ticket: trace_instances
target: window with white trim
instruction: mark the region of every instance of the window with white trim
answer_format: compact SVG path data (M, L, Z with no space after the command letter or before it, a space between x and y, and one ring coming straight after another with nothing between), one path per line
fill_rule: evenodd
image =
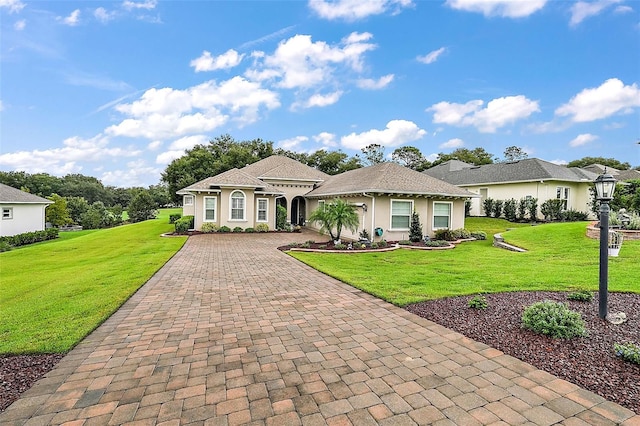
M237 190L232 192L230 196L231 204L230 202L231 209L230 220L245 220L245 194L241 191Z
M194 199L192 195L184 195L183 200L183 204L184 206L193 205Z
M2 219L4 220L8 220L13 219L13 208L2 208Z
M451 225L452 202L433 202L433 229L450 229Z
M570 188L566 187L557 187L557 189L556 198L562 200L563 204L563 210L567 210L568 206L568 202L570 193Z
M204 196L204 222L216 222L217 218L216 216L217 206L217 197Z
M326 204L325 200L318 200L318 208L322 210L320 211L324 211Z
M413 201L397 200L391 200L391 230L408 230L410 226L411 217L413 210Z
M268 199L264 198L261 198L257 199L257 221L260 222L267 222L268 220Z

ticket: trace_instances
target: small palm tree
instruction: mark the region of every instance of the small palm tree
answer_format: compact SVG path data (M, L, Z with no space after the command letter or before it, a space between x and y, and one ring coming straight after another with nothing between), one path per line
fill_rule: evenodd
M319 207L311 213L308 219L309 221L319 223L320 225L320 233L328 232L332 240L336 240L333 233L333 227L334 225L331 218L329 214L328 206L324 205Z
M356 210L356 206L340 199L335 199L334 201L316 209L310 215L309 220L320 224L320 231L329 233L331 239L335 241L340 240L341 233L343 228L349 229L353 232L357 232L359 224L359 217ZM334 227L337 232L333 233Z

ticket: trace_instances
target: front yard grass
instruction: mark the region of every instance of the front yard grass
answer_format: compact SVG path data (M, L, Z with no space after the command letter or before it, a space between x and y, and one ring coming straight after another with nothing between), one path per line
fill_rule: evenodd
M291 252L290 255L316 269L375 296L400 306L421 301L453 296L510 291L566 291L583 290L598 291L599 241L586 237L586 222L557 223L534 226L515 224L496 219L472 218L467 220L466 227L471 230L483 230L487 232L487 240L462 243L453 250L432 251L412 250L397 250L392 252L347 254ZM640 284L638 280L638 260L640 256L640 241L624 241L619 257L610 257L609 270L609 291L640 293ZM518 253L492 247L492 239L495 232L502 232L506 242L528 249L527 253ZM507 227L515 229L504 232Z
M159 234L173 230L174 226L169 224L168 215L177 209L162 210L158 219L108 229L61 233L60 239L18 248L0 254L0 354L53 353L66 353L114 312L182 247L187 237L162 238Z

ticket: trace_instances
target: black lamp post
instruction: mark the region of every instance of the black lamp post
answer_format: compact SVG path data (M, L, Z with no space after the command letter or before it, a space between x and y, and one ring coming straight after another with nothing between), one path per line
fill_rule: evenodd
M598 176L594 182L596 191L596 197L600 204L600 258L599 281L599 317L605 320L607 316L608 290L608 251L609 229L609 214L610 210L609 203L612 200L616 181L614 177L607 173L605 168L604 174Z

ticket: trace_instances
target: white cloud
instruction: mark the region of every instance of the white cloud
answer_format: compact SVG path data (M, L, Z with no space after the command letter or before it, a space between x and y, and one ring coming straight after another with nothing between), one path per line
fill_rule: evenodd
M332 46L323 41L313 42L310 35L296 35L280 43L273 55L266 55L261 52L252 55L255 61L254 66L246 74L250 79L258 81L276 80L276 86L289 89L302 88L309 88L324 85L331 81L336 67L341 66L356 72L361 72L363 68L363 55L377 47L376 45L368 42L373 36L369 33L358 33L354 32L341 40L340 44Z
M80 18L81 13L79 9L74 9L76 10L72 11L70 15L64 18L60 17L56 18L61 21L62 21L63 24L70 26L76 26L79 24Z
M485 103L481 100L474 100L470 101L465 104L442 102L435 104L426 111L434 111L433 122L438 123L464 127L467 126L473 126L483 133L495 133L497 129L529 117L532 113L540 111L537 101L533 101L522 95L516 95L494 99L487 103L486 108L481 108Z
M317 14L321 17L329 20L340 19L348 21L354 21L365 18L369 16L382 14L393 8L392 13L398 13L403 8L412 6L412 0L338 0L334 1L320 0L309 0L308 6Z
M356 84L359 88L367 90L378 90L384 88L391 83L394 79L394 74L390 74L383 76L376 80L372 79L360 79L356 81Z
M512 18L519 18L528 16L543 8L548 0L447 0L446 4L454 9L472 12L478 12L488 17L493 16Z
M106 10L106 9L102 7L98 7L98 8L94 10L93 14L95 18L99 21L103 23L106 23L115 18L116 12L114 11L110 12Z
M387 123L386 128L382 130L374 129L358 134L354 133L341 137L341 145L347 148L357 150L365 147L371 144L379 144L386 147L396 147L420 139L426 134L426 130L420 129L414 122L403 120L392 120Z
M277 146L280 148L287 150L294 150L298 148L299 148L300 144L309 140L309 138L305 136L298 136L291 138L282 140L278 142Z
M598 139L598 136L591 134L587 133L585 134L581 134L569 142L569 146L572 147L577 147L585 145L593 141Z
M121 187L147 186L149 183L149 178L160 176L162 169L148 166L144 160L138 160L127 162L125 170L120 170L108 171L103 174L100 179L105 185L111 185Z
M566 160L558 159L548 161L550 162L557 165L566 165L569 163Z
M437 61L440 56L446 51L446 47L442 47L429 53L423 56L418 56L416 59L420 62L424 63L425 64L430 64Z
M286 27L266 35L253 40L248 41L240 45L239 49L243 50L270 40L279 38L283 36L292 30L297 26L295 24L290 26Z
M632 7L624 5L620 5L615 8L614 12L619 14L630 13L634 11L634 10Z
M573 4L571 8L571 14L570 25L574 27L589 17L598 15L610 6L620 3L623 0L597 0L592 2L580 1Z
M636 83L630 85L626 85L620 80L616 78L611 78L598 87L585 89L576 95L567 103L556 109L555 114L558 116L567 116L574 122L587 122L605 118L618 113L630 113L636 107L640 107L640 89Z
M335 104L339 100L343 93L342 91L337 91L327 94L315 94L310 97L307 100L293 103L290 109L295 110L301 108L323 107Z
M0 8L8 8L10 13L15 13L19 12L25 7L25 3L24 3L19 0L0 0Z
M237 66L241 61L245 55L243 54L239 55L234 49L230 49L220 56L214 57L207 51L203 51L203 54L190 62L190 66L195 67L195 72L208 71L212 71L220 69L228 69Z
M319 143L324 147L336 147L337 145L336 139L336 135L332 133L326 132L322 132L317 135L313 136L313 140Z
M459 148L464 146L464 142L463 140L458 138L453 138L455 139L450 139L450 140L439 145L439 148L444 149Z
M122 81L114 80L106 76L93 74L76 70L63 72L63 74L67 83L76 86L83 86L90 87L102 90L113 91L122 91L131 90L131 86Z
M157 4L157 0L146 0L141 2L137 2L128 0L125 0L122 5L126 10L133 10L138 9L151 10L155 8Z
M191 149L197 145L206 144L209 140L208 136L202 135L191 135L178 139L171 143L170 149L177 150L183 150Z
M24 19L20 20L19 20L14 23L14 29L17 31L21 31L25 29L26 25L26 20Z
M277 93L261 88L259 83L251 82L237 76L218 84L213 80L182 90L167 88L147 90L139 99L131 103L117 105L114 109L130 117L117 124L109 127L105 130L108 135L147 138L153 140L163 140L193 134L207 133L224 124L230 119L237 121L242 125L254 122L262 109L273 109L280 106Z
M163 142L161 141L156 140L151 142L147 145L147 149L151 151L155 151L159 149L163 144Z

